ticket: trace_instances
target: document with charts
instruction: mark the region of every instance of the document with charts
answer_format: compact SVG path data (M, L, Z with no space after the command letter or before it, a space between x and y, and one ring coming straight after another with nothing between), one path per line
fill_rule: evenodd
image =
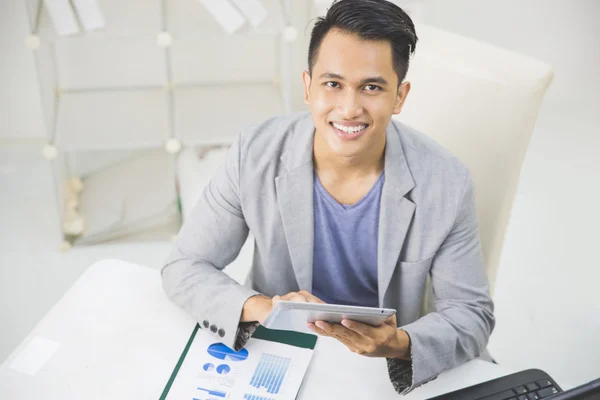
M296 397L310 362L317 339L315 335L286 331L277 331L259 327L243 349L236 352L215 340L213 336L196 326L161 396L160 400L217 400L230 399L253 400L292 400Z

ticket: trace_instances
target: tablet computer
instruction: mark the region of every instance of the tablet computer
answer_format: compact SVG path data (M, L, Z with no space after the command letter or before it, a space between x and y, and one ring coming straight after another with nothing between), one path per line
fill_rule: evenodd
M379 326L387 319L397 312L393 309L343 305L284 301L278 301L262 325L269 329L286 330L311 333L307 326L307 322L325 321L335 323L340 323L344 319L354 320L374 326Z

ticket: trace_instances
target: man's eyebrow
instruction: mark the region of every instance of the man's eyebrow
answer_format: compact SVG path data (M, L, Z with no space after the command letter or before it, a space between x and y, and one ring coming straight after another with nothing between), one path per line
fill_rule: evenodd
M388 85L388 81L382 77L380 76L375 76L377 77L372 77L364 79L361 82L361 84L373 83L377 83L383 85Z
M360 84L363 85L369 83L377 83L383 85L388 85L388 81L382 77L380 76L374 76L376 77L371 77L361 80ZM335 73L329 72L327 72L320 75L320 79L321 78L343 80L345 79L340 75Z
M327 72L320 75L320 78L326 78L331 79L344 80L344 78L340 75L331 72Z

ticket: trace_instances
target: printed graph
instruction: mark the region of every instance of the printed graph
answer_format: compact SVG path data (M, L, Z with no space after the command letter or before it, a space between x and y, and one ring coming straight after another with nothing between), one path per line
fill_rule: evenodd
M281 357L266 353L263 353L256 369L251 379L250 385L256 388L265 388L269 394L278 394L290 363L290 358Z
M229 373L231 369L227 364L222 364L217 367L217 373L221 375L225 375Z
M210 372L214 370L214 364L210 363L207 363L203 365L203 370L207 372Z
M226 398L227 394L228 393L212 390L204 388L198 387L197 390L202 391L209 394L209 395L219 397ZM192 400L198 400L200 399L195 398Z
M275 400L272 398L270 398L259 396L252 394L245 394L244 397L244 399L249 400Z
M207 352L212 356L216 358L221 360L238 361L242 361L246 360L248 356L248 352L246 349L242 349L238 352L237 352L221 343L216 343L208 346Z

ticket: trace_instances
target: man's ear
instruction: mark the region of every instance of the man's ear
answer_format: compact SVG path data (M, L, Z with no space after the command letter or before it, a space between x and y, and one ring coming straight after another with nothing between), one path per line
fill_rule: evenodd
M398 114L400 113L402 109L406 99L409 93L411 88L411 84L409 81L405 81L399 86L397 95L393 111L393 114Z
M302 76L304 87L304 100L305 104L309 104L310 102L310 91L311 77L308 71L303 71Z

